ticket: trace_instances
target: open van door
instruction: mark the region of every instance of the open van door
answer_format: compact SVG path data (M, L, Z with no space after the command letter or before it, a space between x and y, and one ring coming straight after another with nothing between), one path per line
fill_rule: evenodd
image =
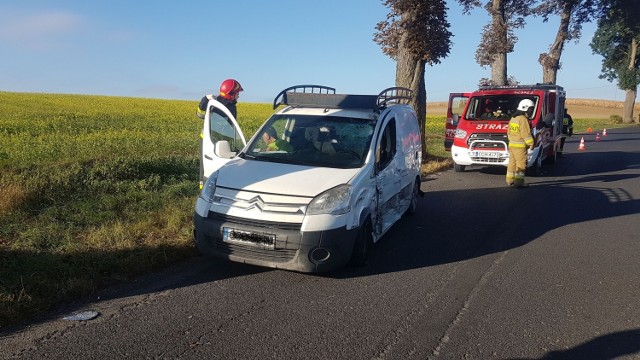
M457 126L458 120L462 114L467 104L470 97L471 93L451 93L449 96L449 100L447 110L447 115L445 127L445 136L444 145L446 151L450 151L453 143Z
M236 155L246 144L245 138L236 120L227 108L221 103L212 98L208 103L204 121L203 130L201 137L200 174L200 187L201 189L206 179L212 173L221 167Z

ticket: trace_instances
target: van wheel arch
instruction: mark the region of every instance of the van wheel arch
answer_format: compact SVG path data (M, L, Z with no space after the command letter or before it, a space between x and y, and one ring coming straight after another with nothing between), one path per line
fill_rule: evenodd
M364 219L364 221L359 228L354 244L351 257L349 263L351 266L360 267L367 265L374 244L372 235L373 229L371 218L367 215Z
M425 194L421 192L420 187L421 182L419 177L417 177L414 183L411 196L410 203L408 207L405 212L406 215L412 215L416 213L419 199L421 197Z

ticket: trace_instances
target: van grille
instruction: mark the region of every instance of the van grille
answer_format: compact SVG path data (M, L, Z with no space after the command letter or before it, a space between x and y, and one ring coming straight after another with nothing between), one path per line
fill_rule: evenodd
M225 222L258 227L264 228L286 230L300 231L302 223L290 223L276 222L235 217L224 214L213 212L209 212L209 218L212 219Z
M297 249L266 249L253 246L247 246L239 244L232 244L224 242L222 239L215 239L216 252L220 254L231 256L237 256L243 258L282 263L290 261L294 258L297 252Z

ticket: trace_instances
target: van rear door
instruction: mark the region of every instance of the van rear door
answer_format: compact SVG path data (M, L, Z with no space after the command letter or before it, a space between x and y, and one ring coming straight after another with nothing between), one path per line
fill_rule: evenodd
M236 120L227 108L221 103L213 99L209 101L205 117L201 139L200 174L200 187L202 188L204 182L209 175L221 167L237 154L246 144L245 138Z
M445 136L444 145L446 151L450 151L455 135L458 120L462 114L465 109L469 99L472 93L451 93L449 96L449 100L447 110L447 115L445 127Z

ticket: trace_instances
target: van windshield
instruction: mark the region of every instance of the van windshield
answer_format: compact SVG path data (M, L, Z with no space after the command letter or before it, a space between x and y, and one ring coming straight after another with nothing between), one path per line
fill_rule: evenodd
M346 168L357 168L362 166L368 154L375 124L374 120L332 116L300 115L292 115L282 114L273 116L259 129L257 134L249 144L241 156L247 158L255 160L323 167Z
M490 95L473 97L470 101L465 118L469 120L509 120L517 108L520 101L526 99L532 100L536 106L534 109L534 114L537 112L538 96L515 94L502 94L500 95Z

